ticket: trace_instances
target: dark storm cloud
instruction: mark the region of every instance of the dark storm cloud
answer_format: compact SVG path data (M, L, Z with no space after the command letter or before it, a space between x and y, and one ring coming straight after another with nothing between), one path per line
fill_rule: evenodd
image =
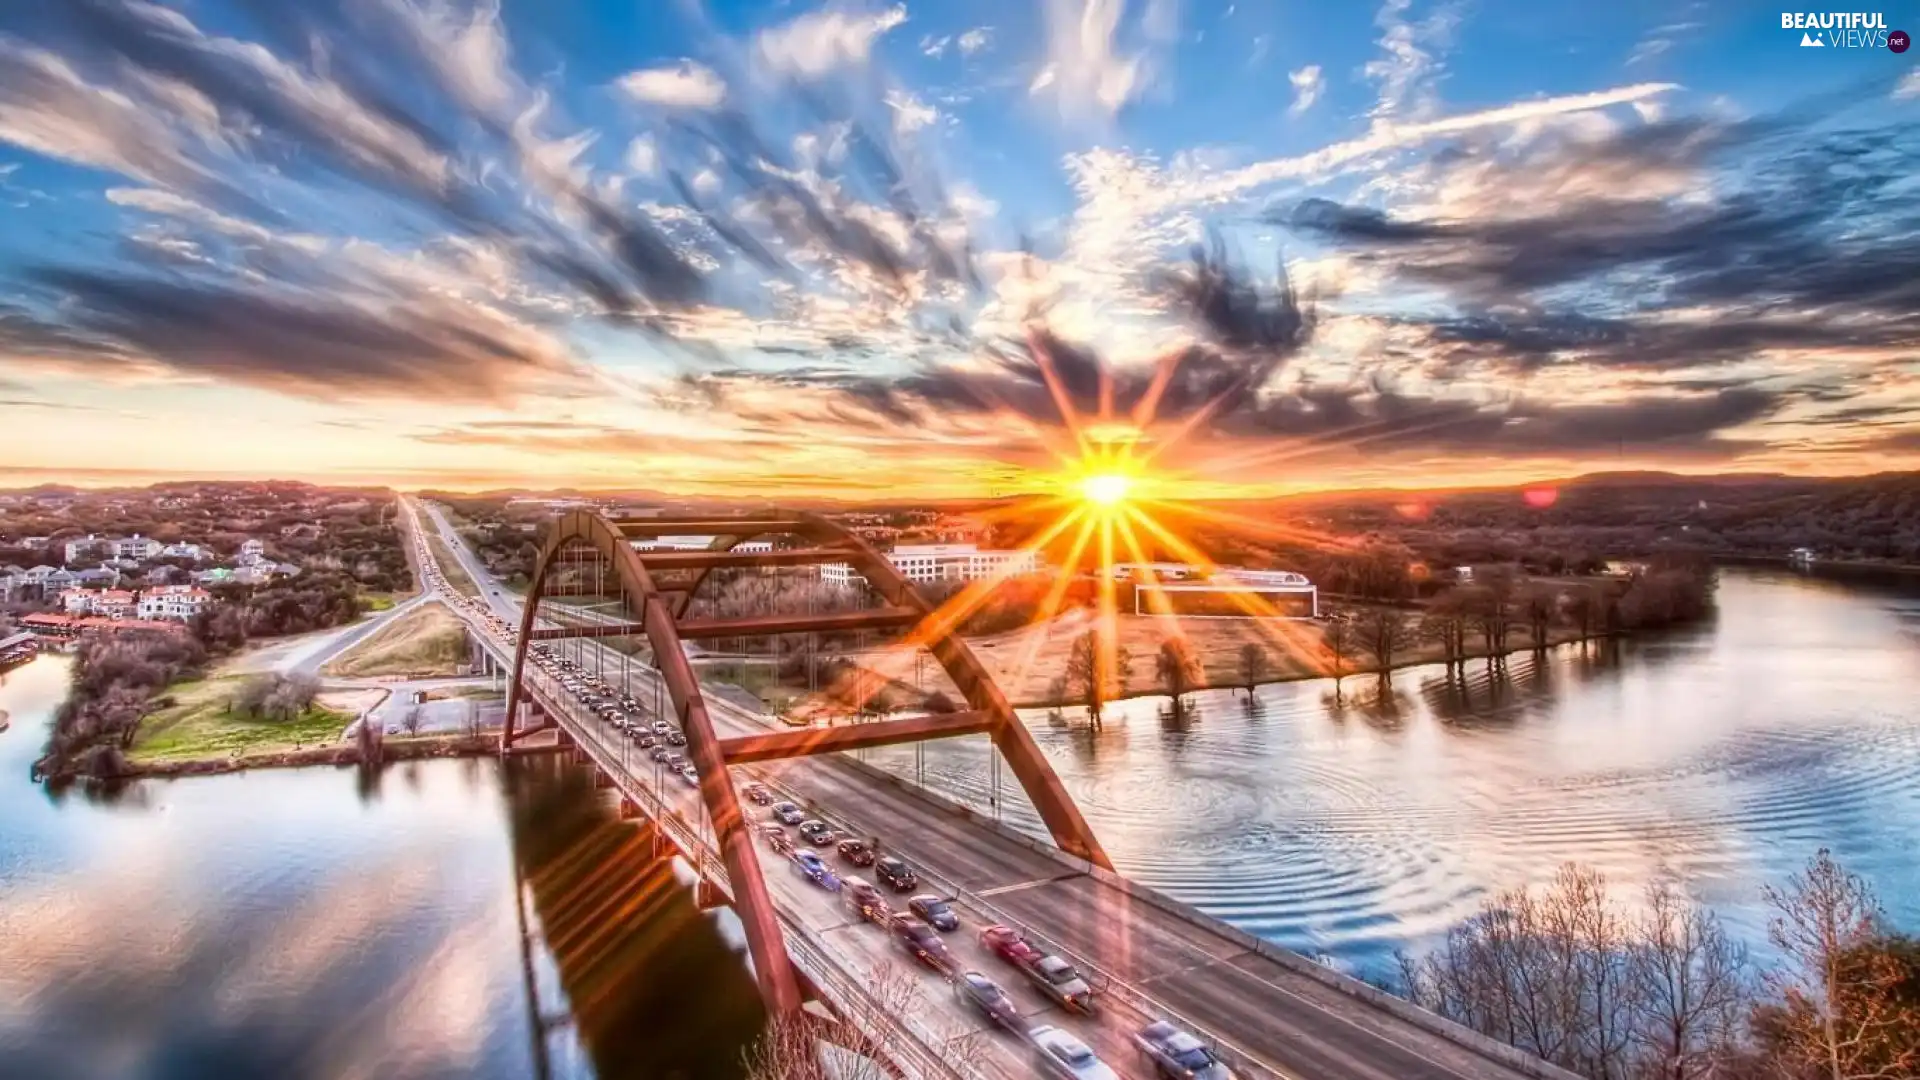
M325 400L356 397L410 397L446 401L495 401L509 396L523 380L538 377L560 382L571 376L570 361L539 338L473 315L457 305L437 304L430 298L394 296L377 308L311 292L265 291L234 284L97 273L68 269L44 269L34 279L60 295L67 329L110 354L147 358L178 371Z
M1882 348L1920 345L1920 191L1909 182L1920 155L1896 128L1822 130L1797 122L1729 124L1697 119L1649 125L1598 141L1550 141L1515 157L1488 146L1457 150L1439 161L1442 187L1479 193L1424 219L1309 198L1284 218L1296 231L1331 242L1404 281L1442 288L1459 310L1429 322L1434 343L1458 359L1496 358L1529 368L1569 354L1602 364L1662 368L1726 362L1769 349ZM1636 193L1641 177L1702 169L1685 198ZM1508 188L1540 197L1512 202L1500 197ZM1675 320L1660 313L1685 307L1704 311Z

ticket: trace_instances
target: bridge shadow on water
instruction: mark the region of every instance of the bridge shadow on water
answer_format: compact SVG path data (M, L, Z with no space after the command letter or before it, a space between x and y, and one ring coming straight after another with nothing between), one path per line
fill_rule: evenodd
M516 878L526 897L528 932L543 942L552 967L534 962L538 1018L529 1016L529 1027L547 1030L545 1061L536 1064L540 1077L572 1075L553 1063L564 1056L567 1026L598 1080L733 1080L743 1074L743 1053L765 1024L765 1014L742 952L728 943L715 917L698 909L690 883L676 877L671 860L656 858L645 821L619 821L606 792L594 789L591 771L548 755L507 761L503 781L509 807Z

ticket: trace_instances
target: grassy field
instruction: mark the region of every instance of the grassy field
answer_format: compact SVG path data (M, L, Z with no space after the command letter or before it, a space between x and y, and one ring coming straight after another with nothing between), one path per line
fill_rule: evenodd
M388 592L363 592L360 597L363 611L372 613L389 610L396 606L397 598L395 594Z
M442 603L429 602L404 612L326 665L323 674L347 678L398 675L417 677L452 676L467 659L466 631L464 623Z
M429 546L442 574L452 589L465 595L476 597L480 595L478 588L454 554L439 531L428 526L426 530Z
M142 722L128 757L135 764L276 754L336 742L352 716L313 706L297 718L285 721L262 720L233 715L228 708L230 700L245 680L237 678L215 678L175 685L166 692L175 704L148 715Z

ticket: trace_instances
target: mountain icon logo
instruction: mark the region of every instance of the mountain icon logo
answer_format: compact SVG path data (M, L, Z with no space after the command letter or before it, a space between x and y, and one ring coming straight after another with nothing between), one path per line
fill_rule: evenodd
M1800 47L1826 47L1823 40L1812 37L1810 33L1803 32L1803 37Z

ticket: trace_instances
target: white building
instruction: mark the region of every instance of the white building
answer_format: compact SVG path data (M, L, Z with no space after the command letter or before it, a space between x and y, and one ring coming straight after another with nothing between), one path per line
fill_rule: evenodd
M64 547L64 561L69 563L83 560L92 556L102 543L101 539L93 534L89 534L85 537L67 540Z
M196 543L180 542L164 546L159 553L161 557L185 559L197 562L207 561L211 554L203 547Z
M213 597L207 591L191 586L167 586L144 591L138 602L138 617L147 620L159 620L190 621L213 603Z
M132 537L110 540L107 545L113 557L140 560L152 559L158 555L162 546L155 540L136 534Z
M1135 614L1162 614L1169 610L1180 617L1270 617L1306 619L1318 618L1317 589L1306 576L1295 572L1221 568L1209 576L1184 580L1161 577L1157 587L1138 583L1135 590Z
M239 552L238 561L241 565L251 565L262 561L265 556L265 545L263 541L255 538L250 538L242 542Z
M630 541L635 551L701 551L710 549L718 537L690 535L686 536L666 536ZM764 553L773 551L773 542L765 540L743 541L729 550L745 554Z
M94 609L93 605L96 594L86 589L70 589L60 594L59 600L64 612L69 615L81 615L90 614Z
M908 581L918 584L946 581L968 581L997 576L1015 576L1039 573L1043 565L1037 550L981 550L974 543L959 544L901 545L887 553L888 560ZM829 563L819 566L820 579L827 584L846 586L865 580L849 564Z

